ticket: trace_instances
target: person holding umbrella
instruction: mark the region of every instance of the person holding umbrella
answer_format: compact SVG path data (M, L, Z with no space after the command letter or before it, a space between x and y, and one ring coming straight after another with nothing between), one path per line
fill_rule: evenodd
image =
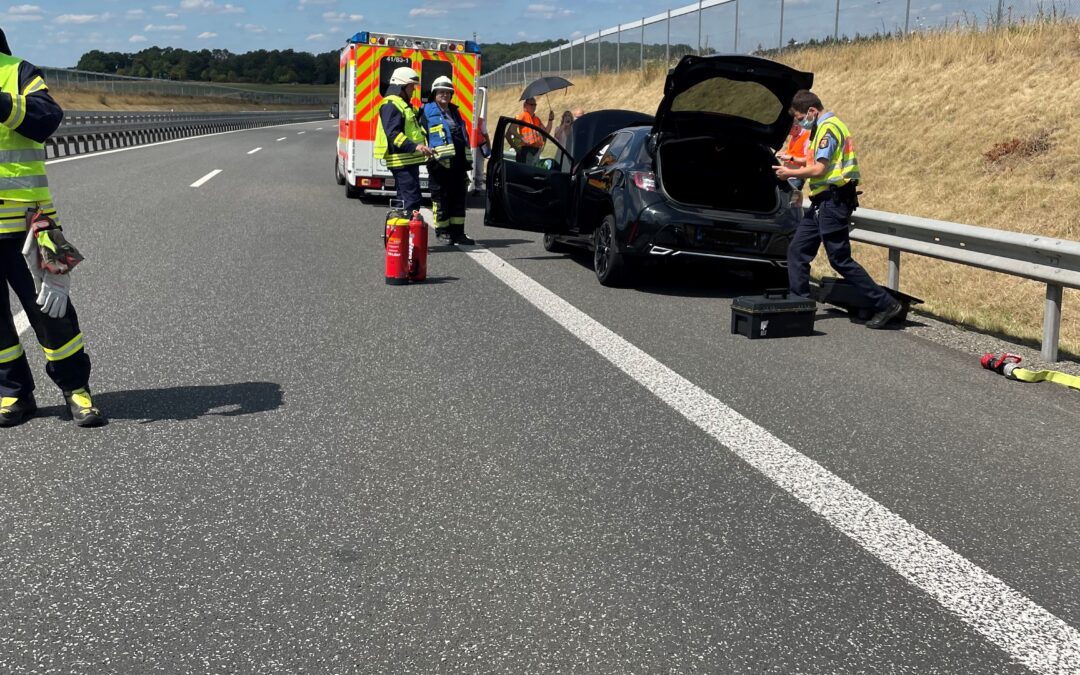
M427 163L433 206L434 223L437 239L452 244L474 245L475 241L464 234L467 182L467 175L472 163L468 153L469 147L466 136L466 126L457 106L450 102L454 93L454 84L448 76L439 76L432 84L430 96L421 113L421 123L427 134L434 157Z
M534 162L544 145L543 136L531 128L517 125L515 135L516 143L512 137L511 143L517 151L516 159L519 163L530 164ZM540 118L535 115L537 103L535 98L531 97L525 99L522 112L517 115L515 119L541 128L549 133L554 120L554 111L549 111L548 121L546 125L542 124Z

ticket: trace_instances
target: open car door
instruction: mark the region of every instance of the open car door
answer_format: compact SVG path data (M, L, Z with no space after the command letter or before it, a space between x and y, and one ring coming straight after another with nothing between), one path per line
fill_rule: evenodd
M500 117L494 137L486 177L487 204L484 223L488 226L555 234L566 232L571 196L572 159L565 149L542 129L512 118Z

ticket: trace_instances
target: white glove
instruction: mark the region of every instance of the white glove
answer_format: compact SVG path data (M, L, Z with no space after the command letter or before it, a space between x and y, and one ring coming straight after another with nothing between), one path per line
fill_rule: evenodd
M32 232L28 232L22 251L23 256L34 279L37 294L36 303L42 308L42 312L53 318L61 318L65 316L68 307L71 282L70 276L66 274L51 274L42 269L40 265L38 248L36 240Z

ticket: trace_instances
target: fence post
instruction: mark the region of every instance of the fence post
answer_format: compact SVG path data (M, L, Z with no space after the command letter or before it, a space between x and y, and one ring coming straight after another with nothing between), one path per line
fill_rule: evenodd
M785 0L780 0L780 11L779 34L779 42L778 49L782 49L784 44L783 41L784 16L785 4Z
M666 13L666 20L667 32L665 52L665 65L670 66L670 38L671 28L670 24L671 20L671 12L669 8Z
M644 46L645 34L645 17L642 17L641 21L640 42L640 66L643 73L645 70L645 62L644 58L645 52Z
M900 272L900 261L901 251L898 249L888 248L888 262L887 287L893 290L899 290Z
M597 34L598 38L597 49L597 74L600 74L601 70L602 58L602 37L601 33L602 29L598 29Z
M835 16L834 21L834 41L838 41L839 16L840 8L840 0L836 0ZM910 0L906 0L908 1L908 11L910 11ZM906 24L905 26L905 34L906 32Z
M1047 284L1041 354L1044 360L1054 362L1058 360L1058 353L1060 329L1061 310L1063 294L1063 286Z
M702 0L699 0L698 3L697 15L698 21L698 40L697 53L699 56L702 55Z
M734 8L735 12L734 29L734 38L733 53L738 53L738 43L739 21L739 0L735 0L735 4Z
M909 33L909 29L910 11L911 0L907 0L906 6L905 21L905 26L904 33L905 31L905 36Z
M616 62L616 74L620 73L621 67L621 23L617 28L617 39Z

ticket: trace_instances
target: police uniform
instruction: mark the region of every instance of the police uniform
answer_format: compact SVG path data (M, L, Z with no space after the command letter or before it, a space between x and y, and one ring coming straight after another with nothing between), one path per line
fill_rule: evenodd
M375 142L375 157L384 161L394 177L397 196L404 204L404 213L409 214L421 207L422 198L420 185L419 168L428 159L416 147L425 144L427 140L418 119L417 111L402 95L402 85L390 85L380 109Z
M50 95L40 70L31 64L9 54L4 40L0 55L0 176L0 402L1 423L15 406L32 405L35 385L12 315L7 287L11 288L23 308L47 359L46 372L69 399L72 392L86 392L91 368L75 308L69 304L63 317L51 318L37 305L35 283L21 250L27 235L27 211L40 210L59 224L48 186L45 168L45 140L58 128L64 113Z
M891 308L896 303L869 275L864 268L852 259L849 226L851 215L858 204L856 189L860 176L858 162L850 132L844 124L832 113L821 113L818 119L810 143L811 161L824 162L828 167L824 175L808 179L811 205L797 227L787 252L789 283L790 291L798 296L810 297L810 265L823 243L829 261L834 270L868 298L879 312Z
M467 156L468 144L465 133L465 124L457 106L451 103L445 113L436 102L432 101L425 105L422 111L423 126L428 130L429 144L435 154L435 160L428 163L429 184L431 189L436 234L442 238L448 238L455 243L469 243L464 236L466 208L467 174L471 167L471 161Z

